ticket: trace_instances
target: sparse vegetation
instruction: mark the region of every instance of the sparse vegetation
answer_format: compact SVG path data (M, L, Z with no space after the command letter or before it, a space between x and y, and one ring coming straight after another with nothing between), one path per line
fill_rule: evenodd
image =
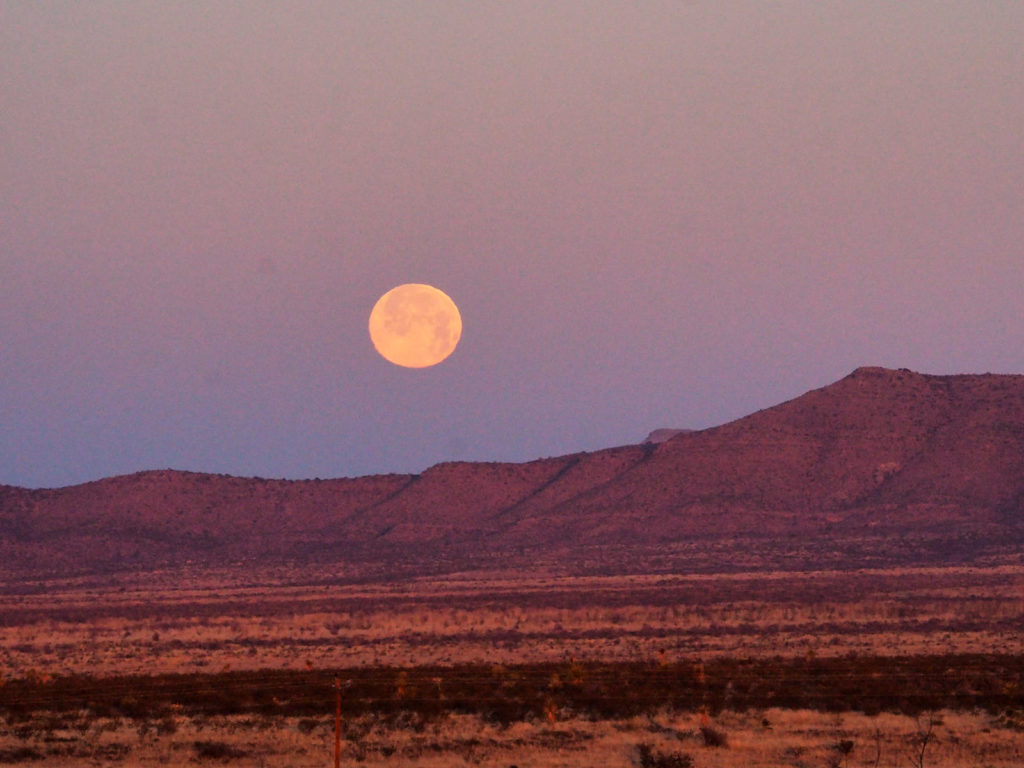
M45 756L37 750L31 747L20 746L4 749L0 749L0 763L5 764L12 764L40 760Z
M935 734L935 726L942 723L933 712L918 713L915 718L915 732L909 737L910 744L908 750L909 760L912 768L924 768L926 754L929 744L933 741Z
M215 741L195 741L193 744L196 756L198 759L223 760L242 758L248 756L248 752L239 748L223 742Z
M1024 656L950 655L907 658L877 657L769 659L762 660L719 658L702 663L578 662L508 665L429 666L400 669L384 667L346 670L342 712L348 718L370 713L389 719L401 717L424 723L450 712L473 714L503 725L530 719L549 720L561 713L598 718L637 716L664 708L695 712L704 707L710 713L779 707L825 711L897 712L914 716L934 709L983 710L996 714L1024 707ZM14 679L0 689L0 712L11 720L35 711L62 713L89 711L95 715L151 722L153 729L171 732L177 727L171 712L189 716L255 715L304 718L303 723L325 714L325 701L330 701L334 673L316 670L263 670L180 675L126 676L103 678L71 676L41 680ZM709 725L700 729L706 746L727 746L727 735ZM926 746L930 732L923 724L919 738Z
M709 725L702 725L699 730L705 746L710 747L728 747L728 738L726 733Z
M848 573L786 573L588 578L539 577L515 580L435 579L408 585L334 584L318 571L288 573L289 582L273 583L273 574L252 574L257 587L212 579L193 582L172 573L131 582L123 592L80 583L49 585L46 601L29 599L19 592L0 593L0 675L172 673L269 668L321 668L538 661L559 661L567 656L607 660L664 659L668 661L741 653L749 657L797 656L811 651L818 656L935 655L945 653L1024 654L1024 565L995 567L864 571ZM297 588L291 580L313 582Z
M532 718L503 726L476 715L448 713L428 721L405 715L390 717L369 713L345 719L342 746L343 765L359 764L371 768L464 768L471 765L543 768L764 768L874 765L874 749L862 755L855 746L852 760L842 754L838 742L822 737L832 730L833 714L804 710L769 709L763 712L722 712L714 719L714 727L730 734L728 749L704 747L697 713L664 709L644 717L597 719L566 714L554 724ZM131 721L87 715L89 730L49 728L52 723L39 713L31 716L37 724L30 735L17 736L0 722L0 764L60 765L69 768L109 765L131 766L217 764L277 768L319 768L329 763L334 741L330 729L316 728L306 734L298 725L304 718L239 715L183 719L177 733L136 739ZM934 738L929 743L925 765L929 768L981 765L997 768L1019 768L1023 743L1018 732L997 726L993 717L980 712L935 712ZM915 719L906 715L845 713L843 729L852 743L869 743L877 732L885 757L879 765L904 767L911 764L906 750L918 733ZM777 726L766 733L760 723L767 714Z
M0 590L0 762L70 766L220 763L262 766L320 766L333 750L333 678L343 678L343 759L371 766L625 766L646 760L653 766L712 768L798 766L943 768L954 765L1018 766L1024 741L1024 599L1024 567L1012 564L982 568L902 569L840 573L667 574L623 577L439 578L409 583L341 583L314 572L188 581L176 574L151 574L111 586L89 580Z
M678 751L668 753L657 750L651 745L647 743L642 743L637 746L638 759L640 768L693 768L694 764L692 756Z

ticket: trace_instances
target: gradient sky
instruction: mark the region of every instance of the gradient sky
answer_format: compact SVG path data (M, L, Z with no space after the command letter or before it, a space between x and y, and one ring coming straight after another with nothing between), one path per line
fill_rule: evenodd
M640 441L654 427L710 427L824 385L868 364L939 373L1024 371L1024 4L1020 0L782 1L394 2L0 2L0 483L52 487L156 467L298 479L418 471L444 459L523 460ZM460 346L447 362L427 370L398 369L377 356L367 334L367 315L380 294L403 281L435 284L457 301L465 325Z

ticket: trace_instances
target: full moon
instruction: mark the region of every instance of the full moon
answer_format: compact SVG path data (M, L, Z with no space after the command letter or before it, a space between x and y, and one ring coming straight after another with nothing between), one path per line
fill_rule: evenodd
M461 337L462 325L461 316L455 303L442 291L427 284L404 284L391 289L380 298L372 309L369 319L369 333L374 346L381 356L395 365L412 368L424 368L438 364L452 353Z

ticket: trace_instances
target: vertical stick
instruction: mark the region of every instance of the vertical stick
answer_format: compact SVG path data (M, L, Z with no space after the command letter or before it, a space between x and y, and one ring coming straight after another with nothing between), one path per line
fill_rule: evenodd
M334 755L334 768L340 768L340 757L341 749L340 742L341 720L341 681L340 677L336 677L335 681L336 695L335 732Z

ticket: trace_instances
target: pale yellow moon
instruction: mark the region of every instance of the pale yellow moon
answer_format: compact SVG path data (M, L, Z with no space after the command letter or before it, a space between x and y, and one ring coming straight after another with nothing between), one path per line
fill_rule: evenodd
M461 337L462 319L456 304L442 291L427 284L404 284L391 289L380 298L372 309L369 319L369 334L376 349L383 358L396 365L412 368L425 368L441 362L453 352Z

